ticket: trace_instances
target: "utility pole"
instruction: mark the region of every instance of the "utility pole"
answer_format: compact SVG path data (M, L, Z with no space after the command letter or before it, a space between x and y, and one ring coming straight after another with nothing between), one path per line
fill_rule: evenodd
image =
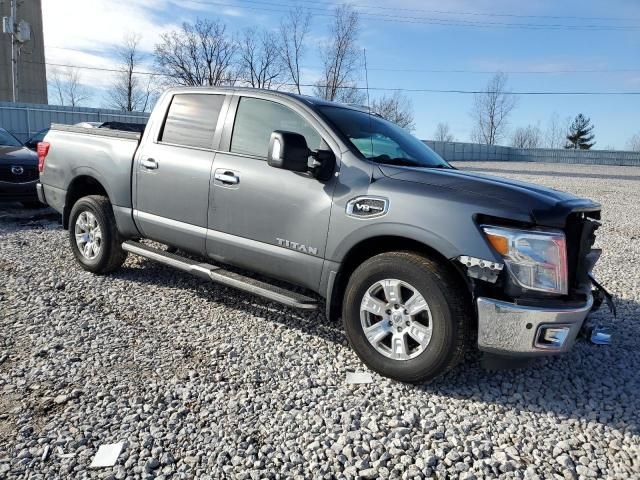
M18 98L18 49L16 36L17 26L17 0L10 0L10 11L11 33L11 54L12 76L12 98L13 102L16 102Z
M19 98L19 59L22 46L31 40L31 28L29 23L24 20L18 21L17 12L18 0L10 0L10 16L2 18L2 33L11 35L11 64L12 86L12 99L15 103Z

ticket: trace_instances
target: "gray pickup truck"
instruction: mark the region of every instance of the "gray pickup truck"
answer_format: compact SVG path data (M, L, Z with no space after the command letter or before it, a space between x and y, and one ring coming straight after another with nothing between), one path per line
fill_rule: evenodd
M39 199L60 212L77 262L86 270L102 274L118 268L130 252L219 283L293 307L316 309L322 297L328 318L341 318L351 346L371 369L397 380L415 382L432 378L457 364L466 348L475 344L483 351L505 356L534 356L566 352L572 346L589 312L601 302L602 293L590 273L601 252L593 247L600 214L598 203L532 184L464 172L454 168L405 130L362 109L288 93L237 88L174 88L162 95L143 134L54 125L38 148L40 173ZM140 240L149 238L165 247Z

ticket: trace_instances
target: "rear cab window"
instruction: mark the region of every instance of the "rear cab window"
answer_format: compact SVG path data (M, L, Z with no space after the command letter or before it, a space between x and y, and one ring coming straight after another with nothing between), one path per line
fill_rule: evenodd
M162 143L204 149L212 149L214 136L220 112L226 96L222 94L175 94L172 99L163 127L157 140Z
M237 109L231 141L230 152L266 158L268 153L268 149L271 133L276 130L286 131L300 134L304 136L308 146L312 151L324 147L324 142L318 132L300 115L288 107L273 101L249 97L241 97Z

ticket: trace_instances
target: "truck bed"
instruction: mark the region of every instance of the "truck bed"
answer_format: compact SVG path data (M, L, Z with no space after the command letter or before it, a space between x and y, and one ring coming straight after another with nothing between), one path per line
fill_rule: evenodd
M67 192L79 178L85 175L98 181L100 185L107 193L114 207L131 208L131 181L132 163L141 138L140 133L105 129L53 124L44 141L51 145L40 180L44 187L48 204L60 211L64 209Z

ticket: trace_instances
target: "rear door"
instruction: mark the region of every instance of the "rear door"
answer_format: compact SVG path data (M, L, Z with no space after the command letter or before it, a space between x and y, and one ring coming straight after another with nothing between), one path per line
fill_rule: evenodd
M171 99L163 124L154 135L143 143L134 166L136 178L135 186L136 201L134 214L138 225L145 237L204 255L211 169L219 137L218 120L223 117L228 103L224 94L198 93L176 93Z
M313 288L318 286L323 263L335 177L324 183L309 175L270 167L266 160L270 136L275 129L299 133L305 136L309 149L330 148L320 132L325 130L306 112L294 103L284 104L274 100L243 95L231 102L223 139L214 161L207 243L207 252L213 258Z

